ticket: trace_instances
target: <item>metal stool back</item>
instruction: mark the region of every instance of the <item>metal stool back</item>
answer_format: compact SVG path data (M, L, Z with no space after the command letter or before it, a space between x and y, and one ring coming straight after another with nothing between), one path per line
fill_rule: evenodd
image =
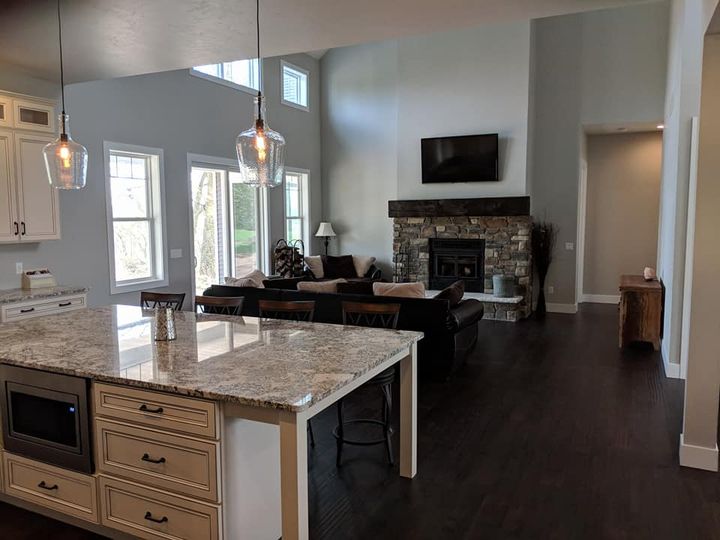
M314 317L315 301L286 301L258 300L260 318L267 318L293 321L298 322L304 321L308 322L312 322Z
M182 309L185 297L185 293L159 293L144 291L142 291L140 297L140 306L144 309L167 308L171 308L178 311Z
M195 310L198 311L198 309L203 313L207 313L236 316L240 316L242 312L244 297L228 297L206 296L195 296Z

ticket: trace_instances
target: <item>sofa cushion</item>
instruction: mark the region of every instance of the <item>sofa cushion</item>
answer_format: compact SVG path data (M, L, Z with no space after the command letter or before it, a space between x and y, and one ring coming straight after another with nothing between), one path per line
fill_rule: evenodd
M344 279L357 277L352 255L345 256L322 256L322 264L324 273L324 277L331 279L342 278Z
M368 272L373 264L375 263L376 259L375 257L367 256L358 256L354 255L352 256L357 278L361 278L365 277Z
M444 299L449 301L450 307L457 305L462 299L464 295L465 287L464 281L458 280L452 284L441 291L441 292L434 296L435 299Z
M305 256L304 260L307 267L316 279L320 279L324 278L324 271L322 257L318 255L319 256Z
M379 296L404 297L407 298L425 298L425 288L423 282L403 283L391 283L373 282L373 291L374 295Z
M373 281L348 281L343 283L338 283L337 288L337 292L341 294L352 294L369 295L373 295Z
M239 287L248 287L265 288L263 283L267 278L264 273L257 269L252 272L244 276L238 277L225 277L224 280L225 285Z
M321 281L302 281L297 284L297 290L303 292L326 293L337 293L339 284L345 283L345 279L335 279L337 280Z

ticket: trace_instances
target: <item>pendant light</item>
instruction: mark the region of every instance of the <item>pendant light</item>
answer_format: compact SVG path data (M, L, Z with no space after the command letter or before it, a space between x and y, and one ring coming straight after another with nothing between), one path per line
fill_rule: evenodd
M62 104L62 112L59 116L60 133L58 139L46 145L43 149L43 153L49 181L51 185L57 189L68 190L82 189L86 183L88 154L85 147L71 139L68 128L69 117L66 113L65 108L64 77L62 41L62 29L60 7L60 0L57 0L58 35L59 39L61 96Z
M269 127L265 110L265 99L260 89L255 99L254 116L254 122L251 128L240 133L236 139L236 147L242 183L263 187L275 187L282 184L284 171L284 156L285 140L283 136ZM259 0L256 1L257 58L259 66L261 61L260 46Z

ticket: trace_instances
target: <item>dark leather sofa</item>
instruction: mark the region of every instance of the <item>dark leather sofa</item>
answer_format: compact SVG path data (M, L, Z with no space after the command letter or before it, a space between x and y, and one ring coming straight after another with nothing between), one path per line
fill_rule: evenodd
M260 288L213 285L202 294L212 296L244 296L243 315L258 316L258 299L289 301L312 300L316 302L314 322L342 324L342 312L341 303L345 301L387 303L400 303L401 307L397 329L420 331L426 335L418 344L418 364L421 375L444 379L448 377L463 364L467 356L475 347L478 335L478 321L483 317L483 303L473 299L466 299L451 308L448 300L435 299L404 298L355 294L340 294L304 292L288 288Z

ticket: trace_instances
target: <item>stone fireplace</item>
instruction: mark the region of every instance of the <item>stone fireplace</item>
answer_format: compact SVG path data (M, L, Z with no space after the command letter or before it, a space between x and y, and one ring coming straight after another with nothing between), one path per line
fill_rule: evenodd
M465 281L467 296L475 296L485 303L485 318L516 321L529 315L532 296L531 235L532 219L529 213L529 197L509 197L478 199L448 199L424 201L389 201L389 214L393 219L393 250L395 258L394 281L422 281L429 290L439 290L459 279ZM498 274L515 277L516 296L514 300L493 298L492 276Z

